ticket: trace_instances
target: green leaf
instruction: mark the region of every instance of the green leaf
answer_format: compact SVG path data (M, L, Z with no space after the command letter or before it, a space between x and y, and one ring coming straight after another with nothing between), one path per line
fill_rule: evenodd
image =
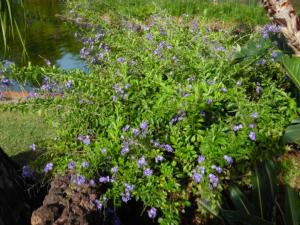
M246 197L240 190L236 185L233 185L229 187L230 195L232 201L234 205L238 210L243 212L244 213L249 215L251 214L255 214L254 212L254 208L252 204L250 203Z
M293 143L299 143L300 141L300 124L295 124L297 125L292 125L288 126L283 137L283 142L284 144Z
M265 162L259 164L255 166L252 177L253 190L254 198L256 201L254 203L259 211L258 214L262 219L271 220L273 217L273 210L275 210L275 201L277 192L277 188L275 172L275 166L273 162L269 161L265 161Z
M286 185L285 192L285 211L284 218L286 222L286 224L291 225L299 225L300 223L300 200L298 195L291 187L287 186Z
M228 222L233 223L240 223L248 225L274 225L274 223L265 220L259 217L252 215L248 215L241 211L223 210L222 209L222 214L223 216Z
M283 56L281 59L284 66L288 72L288 74L291 80L292 80L299 90L300 90L300 59L296 57Z

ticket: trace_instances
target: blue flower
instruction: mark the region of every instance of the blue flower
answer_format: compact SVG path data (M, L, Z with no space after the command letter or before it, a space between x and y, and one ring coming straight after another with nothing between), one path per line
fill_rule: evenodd
M111 168L111 172L115 174L118 172L118 167L116 165L115 167Z
M148 168L144 170L144 175L148 177L152 175L153 171L150 169Z
M26 165L22 167L22 177L26 178L31 177L32 177L33 173L32 169L27 165Z
M75 162L74 161L70 161L68 164L68 169L72 170L73 169L75 168Z
M157 213L157 209L153 207L151 209L147 211L148 215L149 218L154 219L156 217Z
M85 177L79 174L77 174L77 180L76 181L77 185L81 185L85 183Z
M143 130L141 131L145 131L148 127L148 121L143 121L140 125L140 128Z
M147 163L144 156L142 156L138 161L137 165L138 163L138 168L139 168L143 167L147 165Z
M99 180L100 183L106 183L110 182L110 180L109 176L103 176L105 177L100 177Z
M228 164L232 164L233 162L233 161L232 157L228 156L229 155L224 155L224 159L226 160Z
M196 170L193 170L193 178L196 183L200 183L203 178L203 175L198 173Z
M51 162L49 163L47 163L44 169L44 172L47 173L52 170L53 170L53 163Z
M256 141L256 136L255 132L251 131L250 130L249 137L251 141Z
M209 98L206 102L208 104L212 104L213 100Z
M218 183L218 177L213 174L210 173L209 176L211 188L216 187L217 187Z
M82 163L82 167L85 168L89 167L89 162L85 161Z
M94 201L96 206L98 210L101 210L103 206L102 202L98 200L96 200Z
M90 137L88 135L83 139L83 143L86 145L89 145L90 143Z
M32 151L35 151L36 149L36 145L33 143L30 147Z
M202 155L199 155L197 161L198 159L198 163L202 163L205 159L206 158Z
M96 184L94 180L92 178L89 182L89 186L94 187L96 186Z
M255 111L252 115L253 118L256 119L258 118L258 113L256 112Z
M155 162L157 163L164 160L164 157L159 155L155 157Z

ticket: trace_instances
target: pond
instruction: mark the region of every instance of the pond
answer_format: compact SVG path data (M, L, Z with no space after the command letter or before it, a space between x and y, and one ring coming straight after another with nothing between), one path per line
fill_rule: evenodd
M84 62L80 57L79 54L82 44L74 38L75 29L70 27L70 25L62 21L55 15L62 14L65 2L62 0L23 0L23 7L21 7L20 0L13 0L12 3L13 11L19 21L22 35L25 41L28 57L26 58L22 57L22 47L19 41L8 40L10 49L4 58L16 63L17 65L22 66L27 65L29 61L34 65L45 65L48 59L53 64L65 69L72 69L77 68L87 71ZM259 2L256 0L237 0L250 5ZM298 12L300 8L300 0L292 0ZM1 46L0 47L0 51L3 52Z
M13 11L17 19L20 18L19 25L26 47L26 49L29 57L25 58L22 55L22 46L17 37L15 37L16 41L8 40L9 50L6 55L5 58L16 63L19 66L27 65L29 61L34 65L45 65L48 59L53 64L65 69L72 69L76 68L86 70L84 61L80 59L79 52L82 47L81 43L74 38L75 30L55 16L61 14L64 7L64 2L60 0L23 0L23 8L19 1L12 1Z

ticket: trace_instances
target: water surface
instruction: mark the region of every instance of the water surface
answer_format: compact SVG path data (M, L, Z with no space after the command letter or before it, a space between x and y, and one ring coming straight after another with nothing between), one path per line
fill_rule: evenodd
M82 47L81 43L75 39L74 35L75 31L74 28L59 19L54 15L61 14L64 8L64 2L61 0L23 0L23 8L19 1L13 1L12 5L14 14L18 20L20 29L25 43L28 56L27 58L22 57L22 46L16 37L15 41L10 39L8 44L10 48L5 58L16 63L19 66L27 65L29 61L34 65L45 65L48 59L53 64L65 69L72 69L76 68L86 70L83 60L80 59L79 52Z

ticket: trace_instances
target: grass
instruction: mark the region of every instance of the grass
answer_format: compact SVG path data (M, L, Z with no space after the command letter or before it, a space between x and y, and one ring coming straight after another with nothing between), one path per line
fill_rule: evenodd
M11 112L0 112L0 145L9 156L13 156L29 150L30 150L30 145L34 143L36 144L40 143L46 139L51 137L51 130L49 127L41 117L35 114L31 113Z
M89 19L92 15L96 22L102 14L108 14L114 17L137 18L135 19L143 20L156 13L162 13L173 16L181 16L185 14L190 15L197 15L208 19L226 22L232 22L252 24L263 24L268 22L265 11L261 5L257 4L255 0L245 1L230 0L220 1L216 4L213 4L211 0L163 0L165 1L157 0L148 1L144 0L92 0L87 4L82 4L88 8L82 9L89 15ZM77 8L82 7L81 5ZM83 2L87 0L82 0Z

